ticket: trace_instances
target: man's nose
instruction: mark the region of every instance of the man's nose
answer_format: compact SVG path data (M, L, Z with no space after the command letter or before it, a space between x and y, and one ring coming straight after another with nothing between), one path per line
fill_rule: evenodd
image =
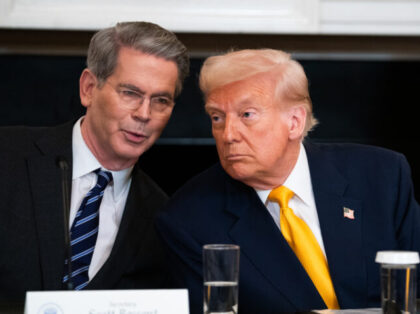
M151 114L151 104L150 99L146 98L143 98L141 102L140 101L139 106L133 113L133 117L134 117L144 122L150 120Z
M228 143L237 142L240 138L238 130L238 124L235 118L227 117L225 121L223 136L223 140Z

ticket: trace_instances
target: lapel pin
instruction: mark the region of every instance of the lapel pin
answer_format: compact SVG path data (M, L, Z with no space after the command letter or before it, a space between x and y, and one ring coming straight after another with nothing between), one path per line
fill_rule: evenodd
M355 219L354 212L355 211L346 207L343 207L343 215L345 218L352 219L352 220Z

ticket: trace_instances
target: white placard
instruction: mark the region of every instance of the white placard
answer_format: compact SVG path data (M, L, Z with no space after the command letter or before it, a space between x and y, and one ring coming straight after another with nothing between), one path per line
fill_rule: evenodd
M75 291L57 291L27 292L25 306L25 314L110 314L189 314L188 297L188 291L185 289L173 289L169 290L97 290Z

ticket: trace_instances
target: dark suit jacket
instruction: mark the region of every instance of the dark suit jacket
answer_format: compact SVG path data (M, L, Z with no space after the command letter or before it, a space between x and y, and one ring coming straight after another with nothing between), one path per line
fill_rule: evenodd
M157 227L169 250L175 274L180 284L189 288L191 307L191 313L202 313L202 245L214 243L231 243L240 245L239 314L295 312L326 307L314 286L258 196L253 189L229 177L218 163L192 180L176 193L164 212L157 218ZM379 267L374 261L377 250L420 250L420 209L414 197L408 164L402 155L382 149L356 145L305 144L321 230L332 279L341 308L356 308L379 307L380 294ZM343 216L343 207L354 209L355 220Z
M61 174L56 162L58 156L64 156L71 165L72 159L72 123L53 128L38 128L16 127L0 129L0 178L1 182L0 195L0 301L23 300L26 290L62 290L62 279L64 272L65 249L64 244L64 223L61 181ZM163 251L153 225L154 215L167 202L167 197L155 183L136 165L133 170L131 186L119 230L109 258L86 288L89 289L165 288L167 276L164 267Z

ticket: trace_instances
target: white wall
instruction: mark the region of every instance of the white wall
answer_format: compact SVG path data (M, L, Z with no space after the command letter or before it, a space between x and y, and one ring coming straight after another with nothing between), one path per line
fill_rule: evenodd
M112 25L119 21L128 20L144 20L157 23L176 32L226 33L317 34L372 34L395 35L420 35L420 0L177 0L30 0L0 0L0 28L56 29L61 30L94 30Z

